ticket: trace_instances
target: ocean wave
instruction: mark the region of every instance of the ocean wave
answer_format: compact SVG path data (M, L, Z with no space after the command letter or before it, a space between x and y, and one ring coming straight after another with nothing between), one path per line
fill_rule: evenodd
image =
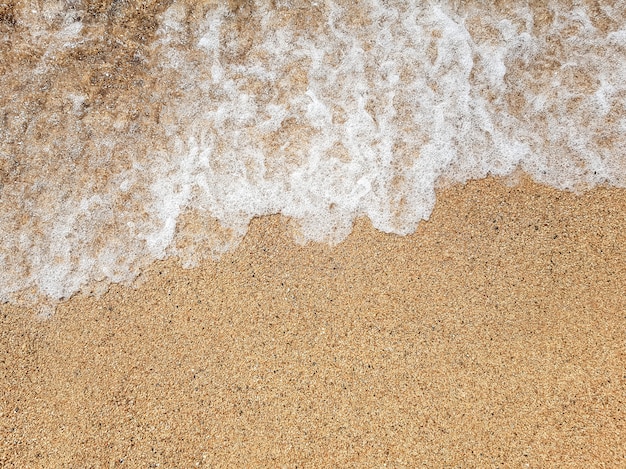
M537 181L564 190L582 190L602 184L626 187L626 21L624 8L609 3L573 7L555 1L534 8L521 1L497 7L474 1L461 6L450 2L366 1L362 2L279 0L251 2L143 2L140 8L132 2L45 2L41 7L9 3L0 6L0 90L0 301L53 304L80 291L104 291L111 282L130 283L149 263L175 255L189 268L207 256L217 257L238 244L253 217L281 213L298 223L301 240L339 242L349 234L354 218L366 215L378 230L405 235L432 213L437 185L524 171Z

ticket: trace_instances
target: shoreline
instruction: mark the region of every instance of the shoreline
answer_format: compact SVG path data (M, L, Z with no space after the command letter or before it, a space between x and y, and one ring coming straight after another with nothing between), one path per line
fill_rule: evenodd
M622 465L626 457L626 420L623 412L626 312L626 189L597 188L579 195L547 188L525 178L514 188L492 178L437 190L437 203L429 221L422 221L415 233L404 237L377 232L366 219L358 219L349 237L336 246L294 243L287 220L278 216L255 219L240 245L217 261L204 261L198 268L183 270L175 259L153 263L134 288L114 285L99 299L80 294L57 307L54 317L37 321L31 311L1 305L0 383L0 464L33 467L106 466L202 466L351 465L515 465Z

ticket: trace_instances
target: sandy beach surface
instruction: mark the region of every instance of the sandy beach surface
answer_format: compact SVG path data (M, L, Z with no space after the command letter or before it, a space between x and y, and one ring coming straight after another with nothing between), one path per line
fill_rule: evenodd
M526 180L514 187L489 179L440 190L434 213L413 235L402 237L377 232L365 219L358 222L349 238L338 246L294 244L292 223L278 216L256 219L237 250L192 270L182 270L176 260L155 263L133 288L114 285L101 299L80 295L59 306L52 319L40 320L30 311L3 304L0 310L0 467L496 467L616 467L626 465L626 191L600 188L579 195L549 189Z

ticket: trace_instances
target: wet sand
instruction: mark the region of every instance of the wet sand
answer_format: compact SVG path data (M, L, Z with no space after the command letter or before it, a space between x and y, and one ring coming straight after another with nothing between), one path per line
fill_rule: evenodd
M152 265L135 288L116 286L100 299L78 296L59 307L55 316L44 322L30 311L3 305L0 310L0 467L326 467L525 467L618 467L626 463L626 191L600 188L580 195L555 191L525 180L515 188L491 179L441 190L432 218L407 238L378 232L362 219L347 240L336 246L294 244L291 223L279 217L257 218L237 251L192 270L182 270L174 259Z

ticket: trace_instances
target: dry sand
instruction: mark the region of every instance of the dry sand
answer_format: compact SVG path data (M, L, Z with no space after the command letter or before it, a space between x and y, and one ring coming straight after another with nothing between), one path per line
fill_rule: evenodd
M193 270L183 270L173 261L154 264L137 288L114 287L101 299L79 296L62 305L50 321L36 319L32 312L5 305L0 308L0 467L384 467L526 467L622 467L626 466L626 190L597 189L581 195L555 191L526 181L514 189L491 179L440 191L433 217L411 236L401 237L375 232L366 220L358 223L349 239L335 247L293 244L289 224L278 216L256 220L237 251Z

